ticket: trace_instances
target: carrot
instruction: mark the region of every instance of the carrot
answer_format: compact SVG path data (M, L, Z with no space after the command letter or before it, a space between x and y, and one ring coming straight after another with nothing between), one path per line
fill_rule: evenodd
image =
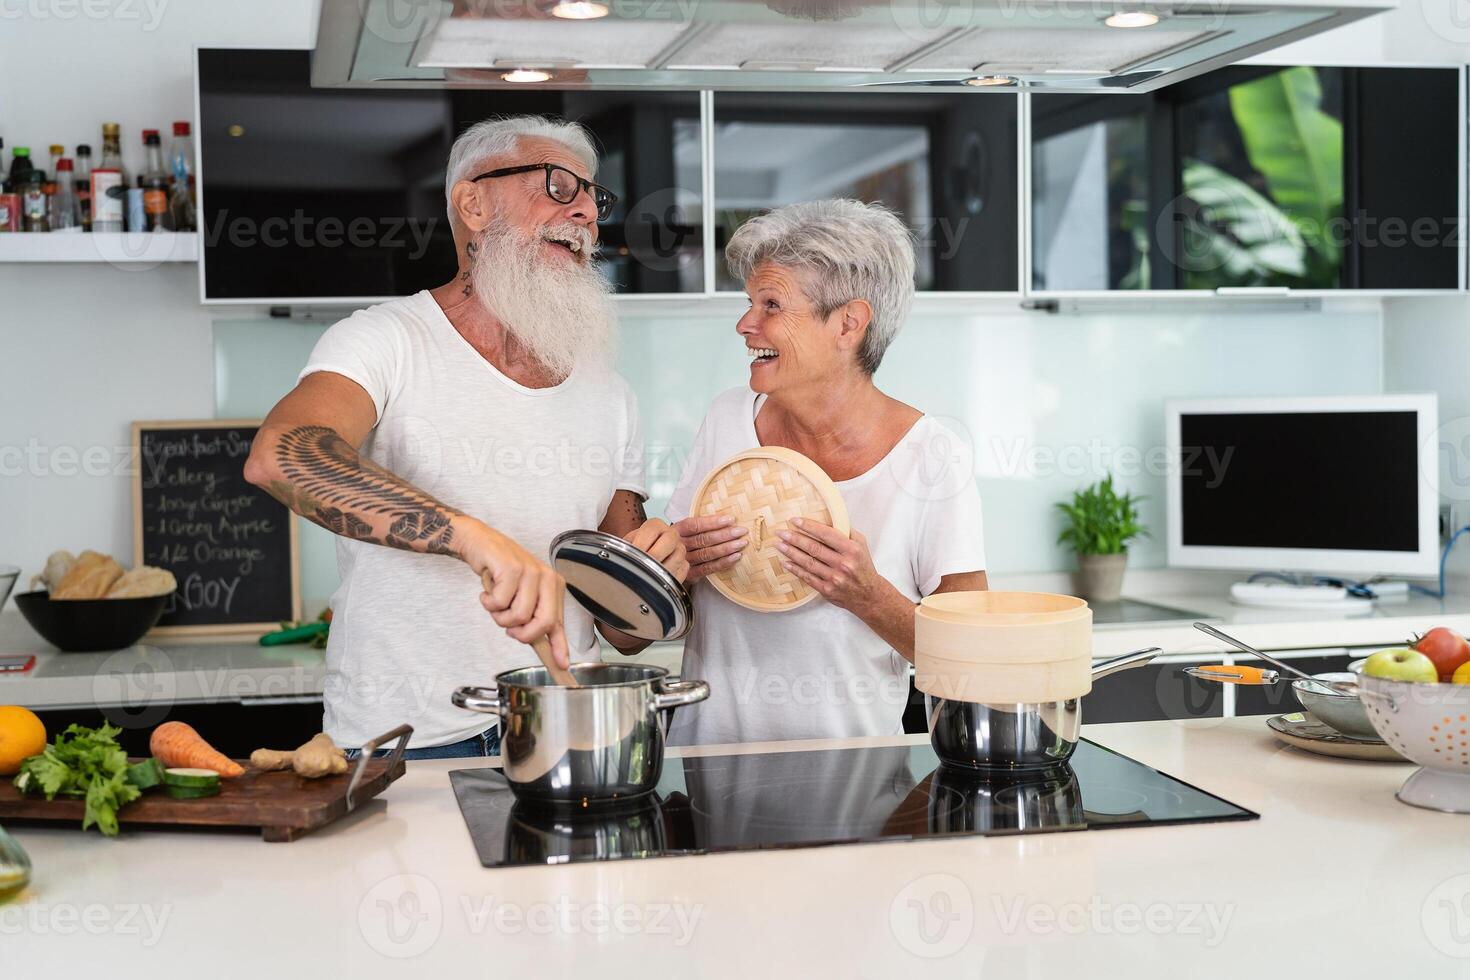
M153 732L150 739L150 752L167 768L200 768L214 771L226 778L239 777L245 770L238 764L213 748L190 725L177 721L172 721L159 725Z

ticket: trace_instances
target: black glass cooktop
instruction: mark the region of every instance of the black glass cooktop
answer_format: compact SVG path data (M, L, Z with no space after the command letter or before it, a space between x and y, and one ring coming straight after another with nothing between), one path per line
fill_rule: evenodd
M1046 772L985 777L940 766L930 744L667 759L656 791L641 800L593 809L564 809L517 800L497 768L453 770L449 776L481 862L487 868L962 836L1093 830L1117 827L1253 819L1259 815L1083 739L1069 764Z

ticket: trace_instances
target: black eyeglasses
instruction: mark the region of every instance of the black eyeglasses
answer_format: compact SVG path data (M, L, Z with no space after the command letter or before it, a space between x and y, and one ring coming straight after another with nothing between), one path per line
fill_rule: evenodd
M471 182L543 170L545 174L545 189L548 196L558 203L571 204L583 188L588 191L597 209L598 221L606 221L618 200L617 196L606 188L579 176L564 167L548 163L540 163L492 170L471 178Z

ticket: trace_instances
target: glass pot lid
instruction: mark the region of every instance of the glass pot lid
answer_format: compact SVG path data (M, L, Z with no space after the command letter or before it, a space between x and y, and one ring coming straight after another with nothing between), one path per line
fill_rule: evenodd
M647 553L616 536L593 530L570 530L555 537L549 552L552 567L565 579L569 594L599 622L638 638L650 640L676 640L686 635L693 621L693 607L688 591L669 571Z

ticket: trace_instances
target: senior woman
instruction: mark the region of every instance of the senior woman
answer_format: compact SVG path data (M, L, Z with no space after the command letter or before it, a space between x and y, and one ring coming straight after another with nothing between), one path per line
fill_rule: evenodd
M872 378L912 305L915 257L910 233L893 212L847 199L786 206L749 221L732 236L725 253L733 274L743 281L751 305L735 327L751 358L749 385L720 394L708 411L667 512L688 550L697 614L685 644L683 676L710 681L711 698L696 709L677 711L669 739L678 744L895 734L901 732L913 651L915 604L927 593L987 589L979 497L968 473L959 487L935 488L934 449L958 441L939 421L881 392ZM747 533L724 517L689 517L693 492L708 473L731 456L758 446L784 446L811 458L836 482L850 515L851 536L810 520L780 536L783 565L820 595L794 611L761 614L730 601L701 579L739 562Z

